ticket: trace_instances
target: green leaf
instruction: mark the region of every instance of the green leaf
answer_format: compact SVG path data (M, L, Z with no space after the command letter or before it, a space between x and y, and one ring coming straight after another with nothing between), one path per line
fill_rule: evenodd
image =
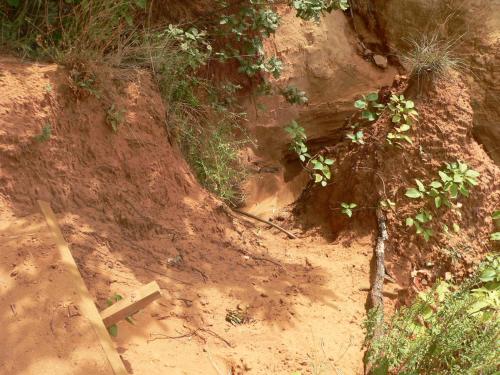
M367 108L367 103L363 100L357 100L354 104L355 107L359 109L363 109L362 110Z
M405 194L407 197L414 199L422 198L423 194L418 190L414 188L410 188L409 190L408 188Z
M12 6L13 7L18 8L20 4L20 0L7 0L8 5Z
M376 118L374 113L365 110L365 111L362 112L362 118L367 119L369 121L374 121Z
M433 188L437 189L442 188L443 185L438 181L435 181L431 182L430 186Z
M392 118L392 122L395 123L399 123L401 120L401 116L399 115L394 115Z
M108 330L109 334L113 337L117 337L118 333L118 326L115 324L113 325L109 327L108 326Z
M367 100L370 101L377 101L378 99L378 93L374 92L373 93L369 93L366 97Z
M479 277L481 281L485 282L489 282L495 280L496 275L496 271L494 269L488 268L484 270L483 270L480 276Z
M452 223L453 229L455 233L459 233L460 231L460 227L457 223L453 223L453 225Z
M414 107L414 102L411 100L407 100L405 106L406 109L413 109Z
M407 218L405 223L407 227L409 227L413 226L414 222L413 218L409 217Z
M465 176L467 177L478 178L480 175L480 173L474 170L470 169L466 171Z
M411 129L410 125L406 124L402 124L404 125L400 125L402 126L398 128L398 131L401 132L405 132Z
M423 234L425 241L429 241L431 237L433 232L431 231L433 230L428 229L424 229L422 234Z
M327 165L332 165L334 164L334 160L330 159L325 159L324 163Z
M315 175L315 183L321 182L323 180L323 176L319 174L315 174L314 177Z
M500 241L500 232L494 232L496 233L492 233L490 239L493 241Z
M436 196L438 197L434 197L436 198L434 199L436 208L440 208L442 204L442 198L440 196Z
M456 184L452 184L450 187L449 191L450 193L450 197L454 199L457 198L458 194L458 186Z
M493 212L492 216L493 220L500 220L500 210L497 210Z
M445 182L451 181L451 178L444 172L443 171L439 171L438 173L442 181Z
M425 192L426 190L424 185L420 180L416 179L415 180L418 187L418 190L421 192Z

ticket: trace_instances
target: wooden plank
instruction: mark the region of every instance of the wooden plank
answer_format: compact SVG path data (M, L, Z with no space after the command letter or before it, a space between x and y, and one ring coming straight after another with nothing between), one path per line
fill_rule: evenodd
M129 296L122 299L101 312L101 316L105 326L109 327L139 311L161 296L161 292L157 283L154 281L146 285L135 291Z
M99 340L99 343L102 348L115 375L128 375L119 355L116 351L113 343L110 337L92 298L82 278L68 245L65 240L60 229L53 211L49 203L39 200L38 204L54 237L56 245L62 260L68 268L72 276L74 285L78 290L79 294L82 299L80 305L82 315L88 319L96 334Z

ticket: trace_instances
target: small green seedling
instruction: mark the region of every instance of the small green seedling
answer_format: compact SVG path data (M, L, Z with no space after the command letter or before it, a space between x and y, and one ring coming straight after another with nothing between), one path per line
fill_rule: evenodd
M285 128L285 130L292 138L291 147L290 145L291 150L295 151L299 157L299 158L303 163L311 157L308 152L308 149L305 143L307 139L307 137L305 133L305 129L298 124L294 119L290 124L290 125Z
M416 233L423 236L426 242L430 239L433 233L432 229L424 226L432 220L432 216L428 211L422 210L413 218L409 216L406 220L406 227L415 227Z
M360 130L355 133L351 133L347 134L347 138L351 140L351 142L359 144L363 144L365 143L363 138L364 136L364 134L362 130Z
M330 167L335 161L331 159L325 158L321 155L319 155L315 158L310 160L310 162L313 166L313 171L314 169L313 175L315 183L320 183L324 188L328 182L331 178L331 172Z
M292 138L290 149L294 151L299 157L300 161L304 164L306 169L310 172L315 183L321 184L321 186L325 187L331 178L331 173L330 166L334 164L334 160L318 155L313 157L309 154L307 146L305 142L307 138L305 131L296 121L292 121L290 125L285 128L285 132L286 130Z
M378 93L374 92L365 96L363 95L362 99L357 100L354 104L355 108L362 110L361 118L368 121L372 122L376 120L380 115L385 107L383 104L378 103Z
M394 210L396 206L396 203L393 201L389 199L385 199L385 200L380 201L380 207L384 210Z
M50 123L46 123L42 128L42 129L41 133L35 136L34 137L35 141L42 143L47 141L51 138L52 134L52 128Z
M108 110L106 114L106 122L111 126L112 130L116 133L118 130L119 126L123 123L125 114L123 110L119 110L115 109L115 105L113 104Z
M355 203L350 203L342 202L341 205L341 212L350 218L352 217L353 213L353 209L357 207L357 204Z
M460 232L461 228L460 227L457 223L452 223L452 229L455 234L461 233ZM445 224L443 224L443 231L445 235L450 236L451 236L450 228Z
M96 82L95 78L85 78L87 79L77 80L75 82L76 86L84 90L85 90L98 99L102 98L101 97L99 90L95 88Z
M442 182L444 191L448 192L451 199L456 199L460 194L468 198L469 194L469 188L473 187L478 185L478 177L480 176L479 172L469 168L467 164L459 161L452 163L446 163L446 169L438 172Z
M413 124L418 118L418 113L415 108L415 104L412 100L408 100L402 95L395 95L393 94L387 107L391 114L391 120L395 127L396 132L389 132L386 138L388 143L392 146L394 144L400 146L402 142L406 142L412 144L412 138L406 134L411 128Z
M469 168L466 164L459 161L452 163L446 163L446 168L439 171L440 181L437 180L433 181L426 187L422 181L416 179L417 188L408 188L405 194L408 198L419 199L428 196L434 199L435 208L439 208L444 205L451 209L451 200L457 199L460 194L468 198L470 192L469 189L478 184L479 172Z
M107 303L108 307L119 301L123 299L124 298L120 295L115 293L112 297L107 300ZM117 337L118 333L118 328L117 324L113 324L107 328L109 333L112 337ZM125 318L126 321L131 324L135 324L133 318L133 316L129 316Z
M282 90L281 93L283 96L290 104L305 105L308 103L308 99L305 92L301 91L297 88L292 86L288 86L288 87Z

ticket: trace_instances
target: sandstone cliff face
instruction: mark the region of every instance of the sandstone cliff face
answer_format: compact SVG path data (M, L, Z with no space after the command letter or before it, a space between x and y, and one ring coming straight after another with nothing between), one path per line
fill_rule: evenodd
M246 106L250 115L249 128L259 143L250 158L260 171L263 166L272 165L274 173L258 174L251 178L247 187L247 201L250 207L256 201L265 206L267 210L255 212L263 213L291 202L296 198L307 179L299 177L300 182L293 182L296 176L285 175L286 156L288 152L290 140L283 128L293 120L297 120L305 129L311 144L331 144L343 134L338 130L344 125L344 121L354 110L353 103L362 94L377 90L383 86L390 85L397 71L393 68L381 69L363 58L359 52L358 42L346 16L340 12L335 12L323 18L320 23L301 21L290 9L286 8L282 10L282 21L277 33L268 45L269 53L276 53L284 63L283 77L273 83L280 87L295 86L306 92L310 103L306 106L289 105L280 95L258 98ZM271 198L272 203L261 203Z
M425 34L431 35L438 34L441 38L459 39L456 50L457 55L463 58L468 66L462 73L467 76L472 93L472 105L474 112L474 134L498 165L500 161L500 125L498 121L500 110L498 103L500 80L500 0L359 0L354 3L357 14L361 16L370 31L378 34L397 56L408 49L410 40L418 38ZM367 41L374 39L367 34Z

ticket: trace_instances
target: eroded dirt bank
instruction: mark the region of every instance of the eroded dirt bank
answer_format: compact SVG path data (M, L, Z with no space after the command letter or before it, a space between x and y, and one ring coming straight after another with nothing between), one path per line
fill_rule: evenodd
M165 293L160 301L136 315L136 326L120 323L117 347L132 374L182 374L217 373L215 366L238 373L263 374L284 374L299 370L306 374L319 367L348 374L359 373L362 368L363 319L365 311L372 244L371 234L332 244L314 232L295 231L302 239L290 241L281 234L237 216L198 185L177 151L168 140L162 103L148 74L140 71L107 71L99 76L99 95L70 90L69 71L54 65L40 65L4 58L0 62L0 183L0 212L3 226L36 211L36 198L51 201L86 283L100 308L106 307L106 299L115 293L126 294L142 284L156 279ZM19 265L38 255L21 253L15 264L2 257L2 273L28 285L33 281ZM125 123L114 133L105 119L110 104L125 110ZM6 354L14 347L17 337L6 337L0 350ZM49 123L52 136L41 142L35 139ZM234 315L245 318L242 325L228 323ZM13 317L8 314L2 317L2 325L13 324ZM16 299L15 290L10 297Z

